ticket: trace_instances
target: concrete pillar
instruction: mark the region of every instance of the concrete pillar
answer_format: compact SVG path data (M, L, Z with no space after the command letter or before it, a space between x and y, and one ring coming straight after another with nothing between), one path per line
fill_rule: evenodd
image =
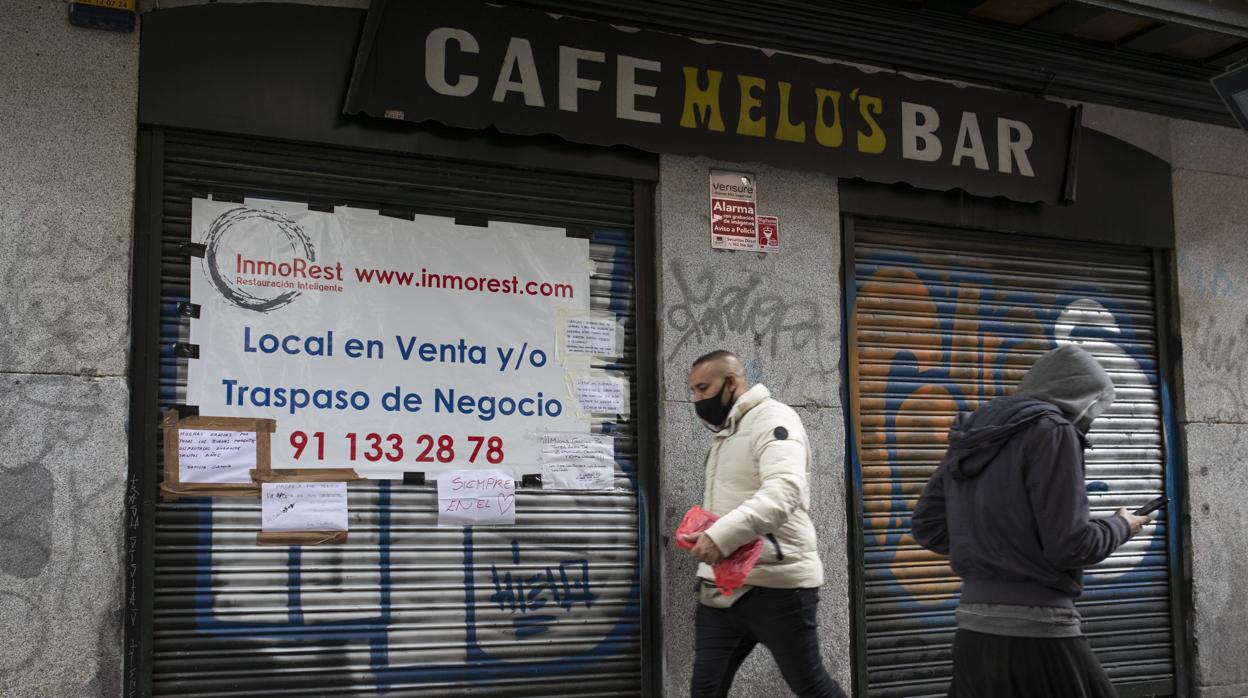
M712 434L697 421L685 382L693 359L715 349L729 349L744 358L751 381L765 383L775 397L797 408L811 439L816 460L812 477L812 513L817 529L827 582L821 592L820 632L826 664L846 689L850 687L850 609L847 571L844 407L841 401L841 244L836 179L823 174L791 171L758 165L731 165L702 158L663 156L661 164L657 219L659 257L660 415L663 564L664 681L667 696L687 695L692 667L695 563L670 539L687 507L702 502L704 461ZM710 249L708 176L711 167L755 173L760 214L779 216L781 249L778 255ZM741 667L732 695L777 695L783 683L769 653L760 646Z
M0 695L111 696L120 694L122 493L127 463L127 379L139 36L83 29L69 25L64 0L4 0L0 32L0 292L0 512L0 626L6 629L0 648Z
M1178 294L1181 315L1182 371L1185 401L1182 427L1186 436L1193 587L1196 695L1202 698L1235 698L1248 694L1248 667L1243 648L1248 645L1248 592L1241 581L1248 576L1248 510L1243 502L1248 489L1248 159L1248 135L1234 129L1177 121L1172 126Z

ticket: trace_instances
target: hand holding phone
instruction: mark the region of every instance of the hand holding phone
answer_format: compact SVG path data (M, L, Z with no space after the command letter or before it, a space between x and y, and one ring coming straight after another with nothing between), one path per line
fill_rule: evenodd
M1156 511L1162 508L1168 504L1168 497L1163 495L1150 501L1146 504L1132 513L1136 516L1147 516Z
M1164 494L1132 512L1125 507L1119 508L1116 514L1128 522L1131 536L1138 534L1144 525L1154 523L1149 515L1168 504L1168 499Z

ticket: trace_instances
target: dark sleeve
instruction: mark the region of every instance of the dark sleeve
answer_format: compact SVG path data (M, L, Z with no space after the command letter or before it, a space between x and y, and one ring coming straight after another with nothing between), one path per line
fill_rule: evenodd
M946 516L945 498L943 490L943 476L946 468L942 462L925 486L912 515L912 532L915 539L923 548L948 556L949 550L948 530Z
M1091 519L1086 489L1082 445L1072 425L1041 422L1028 446L1029 460L1024 472L1025 481L1045 558L1058 569L1071 570L1086 567L1102 561L1131 536L1128 521L1116 515L1103 519Z

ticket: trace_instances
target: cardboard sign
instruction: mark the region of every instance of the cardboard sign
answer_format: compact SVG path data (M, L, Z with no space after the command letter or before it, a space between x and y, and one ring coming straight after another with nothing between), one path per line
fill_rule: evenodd
M161 497L169 502L184 496L206 496L257 497L260 493L258 482L271 474L272 433L277 429L275 420L260 418L209 416L192 416L181 418L176 410L168 409L162 415L161 426L163 434L163 478L160 485Z
M199 429L179 429L178 434L178 458L179 478L181 483L218 483L249 484L253 481L249 471L257 466L257 436L255 432Z

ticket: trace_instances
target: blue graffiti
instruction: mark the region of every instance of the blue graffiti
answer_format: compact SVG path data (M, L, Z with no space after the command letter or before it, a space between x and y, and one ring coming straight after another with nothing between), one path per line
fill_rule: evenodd
M379 557L377 563L379 613L340 621L318 621L305 613L303 599L307 585L303 563L307 551L294 546L283 552L285 571L285 619L268 622L222 620L229 613L217 608L218 596L225 593L214 585L214 574L221 564L214 559L214 511L217 503L208 498L188 498L181 506L196 510L196 568L193 593L196 631L210 635L249 641L261 640L288 646L352 642L367 643L372 686L380 695L390 692L396 684L452 682L470 684L529 676L548 676L591 670L597 663L635 651L641 620L640 572L645 548L640 548L617 615L600 639L583 651L541 661L511 661L491 656L489 647L479 639L477 577L490 578L489 603L505 612L514 609L517 619L513 624L516 640L531 639L552 628L559 616L546 612L559 608L564 615L576 608L590 608L599 600L592 588L590 561L582 558L564 559L532 575L519 572L522 550L519 540L512 541L511 558L513 570L477 564L473 527L463 526L463 594L465 630L464 659L461 663L397 664L391 659L392 591L392 485L386 481L376 482ZM628 459L618 459L621 468L635 488L635 468ZM644 541L645 501L638 492L642 526L639 534Z
M191 498L187 504L196 508L196 563L195 586L193 594L195 626L199 632L229 638L264 639L272 641L301 643L354 641L368 643L370 664L375 670L387 664L388 628L391 616L390 589L390 483L382 480L378 485L378 507L380 511L380 554L379 563L380 611L377 615L340 621L307 622L303 613L301 563L302 551L297 546L288 549L286 564L287 589L286 602L287 618L285 622L262 623L258 622L220 620L215 612L213 524L214 501L208 498Z
M284 594L252 604L234 597L236 578L221 572L239 558L214 539L214 534L229 529L228 520L238 512L226 502L191 497L169 506L192 514L190 529L194 538L194 567L188 585L195 632L230 642L259 642L275 648L367 648L367 674L358 680L382 695L404 685L436 683L476 684L505 679L555 676L585 671L636 653L641 631L641 570L645 568L647 500L638 486L636 464L621 456L616 460L637 505L637 549L622 554L628 569L616 580L591 579L591 563L582 558L561 559L538 572L520 570L522 537L512 543L512 566L482 559L491 544L475 545L473 528L462 528L463 657L436 663L403 662L398 659L411 649L393 641L391 634L403 621L402 613L411 613L411 589L395 586L392 555L407 546L395 565L411 564L410 539L395 542L396 516L390 504L397 489L384 480L359 489L374 496L376 561L327 566L312 562L318 553L297 547L263 552L263 567L283 574ZM513 615L514 638L547 647L560 622L584 608L605 612L602 635L565 653L542 652L519 662L501 658L494 640L499 623L487 622L500 613ZM599 263L594 279L608 281L607 308L623 323L634 313L632 234L616 231L593 231L591 242L610 258ZM345 584L317 584L329 568L339 575L352 566L376 579L377 596L361 605L346 601L334 616L357 615L347 620L324 620L325 600L313 601L312 593L359 593ZM162 384L161 403L169 406L180 399L174 385L176 367ZM632 431L622 425L607 423L599 425L604 435ZM165 319L178 319L175 303L161 306ZM603 365L606 370L632 371L632 362ZM606 584L620 583L604 601ZM237 589L244 597L255 590ZM169 356L168 367L178 364Z
M527 574L517 571L514 577L512 571L505 571L500 578L497 565L491 565L491 574L494 590L489 599L501 610L520 615L513 619L516 637L523 638L546 632L556 621L558 616L538 612L546 607L548 600L554 605L568 611L578 604L591 608L595 597L590 588L589 563L584 559L560 561L556 570L548 565L543 572ZM512 540L512 564L517 568L521 565L519 540Z

